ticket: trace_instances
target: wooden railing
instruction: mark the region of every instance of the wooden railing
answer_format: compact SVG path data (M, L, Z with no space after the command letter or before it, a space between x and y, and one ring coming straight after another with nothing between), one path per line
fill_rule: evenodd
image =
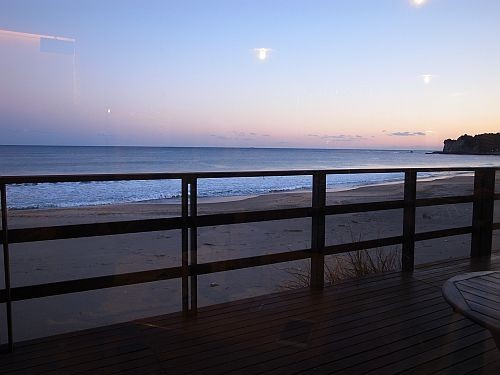
M13 349L12 303L16 301L178 278L182 278L182 309L185 314L197 313L197 276L206 274L305 259L311 259L310 288L317 290L324 287L324 259L326 255L402 244L402 271L412 271L414 267L414 242L471 233L471 257L490 256L493 230L500 229L500 223L493 223L494 201L500 199L500 194L495 193L495 174L500 168L437 168L310 170L236 172L70 175L28 176L0 176L2 224L1 234L3 247L5 288L0 291L0 303L6 304L9 349ZM181 216L154 219L117 221L112 222L15 229L8 229L8 209L7 184L142 180L177 179L182 182ZM181 266L17 287L11 287L9 252L9 244L88 237L171 230L182 230L181 248L182 260ZM300 176L312 176L312 203L310 207L198 215L198 202L197 185L199 179L276 176ZM290 219L312 218L311 248L207 263L198 263L197 249L198 228L210 226ZM369 174L374 173L405 173L403 200L335 205L326 205L327 175L352 174ZM327 215L403 209L403 235L332 245L325 245L325 220ZM474 195L416 199L417 172L456 172L460 171L474 173ZM459 203L473 203L472 225L415 233L415 208Z

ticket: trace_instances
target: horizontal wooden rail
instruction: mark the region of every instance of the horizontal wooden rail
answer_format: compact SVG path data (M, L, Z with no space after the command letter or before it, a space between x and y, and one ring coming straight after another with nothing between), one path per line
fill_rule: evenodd
M9 243L19 243L65 239L138 233L182 229L184 224L181 217L123 221L118 221L95 223L12 229L9 230ZM312 217L312 207L300 207L298 208L252 211L204 215L197 216L196 219L188 219L186 223L188 227L202 227L220 225L241 224L255 222L304 218ZM331 205L325 207L325 215L335 215L399 209L403 208L404 200L393 200L389 201ZM435 198L417 199L416 206L420 207L473 202L473 196L452 196ZM0 231L0 238L3 232Z
M8 233L10 243L18 243L53 240L114 235L158 231L179 229L183 226L181 217L174 217L172 218L148 219L144 220L122 221L109 222L85 224L77 224L56 226L14 229L10 229Z
M190 268L191 275L199 275L220 272L267 265L311 258L311 249L304 249L300 250L282 252L249 257L211 262L198 264Z
M474 198L473 195L467 195L463 196L452 196L446 197L424 198L416 199L416 207L432 206L443 205L453 204L472 203Z
M308 207L304 207L302 208L278 209L274 210L252 211L233 213L228 213L204 215L197 216L190 224L200 227L219 225L239 224L264 221L282 220L312 217L312 208Z
M415 234L415 241L421 241L434 239L461 235L468 234L472 233L472 226L467 226L463 227L460 227L444 229L432 231L424 232L420 232Z
M325 255L330 255L343 253L353 251L364 250L383 247L388 246L398 245L402 243L403 237L401 236L394 236L380 239L376 239L360 241L356 242L348 243L325 246Z
M375 211L379 211L403 208L403 200L395 200L391 201L372 202L362 203L358 203L335 205L330 205L326 206L324 211L326 215L333 215L353 213L358 213Z
M19 301L29 299L45 297L71 293L95 290L158 281L172 279L181 277L182 271L182 267L172 267L168 268L112 275L103 276L81 279L56 282L11 288L11 295L12 301ZM6 292L4 289L0 291L0 302L6 302Z
M114 181L141 180L152 180L173 179L194 178L198 179L213 178L257 177L288 176L311 175L318 172L328 175L363 174L402 173L409 171L413 171L418 173L433 172L473 172L479 168L472 167L460 167L422 168L375 168L341 169L301 170L279 170L245 171L193 172L165 173L146 173L124 174L100 174L72 175L68 174L60 175L43 175L7 176L0 176L0 184L50 183L71 182Z

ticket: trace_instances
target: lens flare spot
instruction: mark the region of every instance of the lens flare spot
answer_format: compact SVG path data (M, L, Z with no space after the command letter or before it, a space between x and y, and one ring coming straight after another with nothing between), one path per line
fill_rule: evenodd
M424 84L429 85L431 83L432 79L434 76L430 74L425 74L421 76L423 80Z
M412 5L416 7L420 7L424 5L429 1L427 0L411 0Z
M261 61L264 61L268 59L270 54L271 50L270 48L254 48L254 53L255 53L257 58Z

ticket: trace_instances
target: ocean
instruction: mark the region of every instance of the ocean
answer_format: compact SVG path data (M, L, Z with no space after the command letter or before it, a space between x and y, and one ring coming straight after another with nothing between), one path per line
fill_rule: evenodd
M192 172L219 171L243 171L356 168L449 167L500 166L500 156L454 155L428 154L424 151L390 150L302 149L222 148L184 147L101 147L55 146L0 146L0 175L84 174L109 173ZM71 207L147 201L180 197L181 185L179 180L160 180L156 181L123 181L105 182L9 185L7 190L9 207L13 209ZM249 196L275 192L311 189L311 179L308 175L287 177L263 177L247 178L203 179L198 182L198 197L222 197ZM327 184L329 189L342 190L366 185L402 181L403 174L356 174L328 176ZM418 178L435 178L444 174L422 173Z

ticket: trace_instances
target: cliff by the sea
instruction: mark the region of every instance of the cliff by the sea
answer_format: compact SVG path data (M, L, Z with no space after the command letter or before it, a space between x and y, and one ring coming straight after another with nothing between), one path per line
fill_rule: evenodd
M472 154L495 155L500 155L500 133L486 133L472 136L466 134L461 136L456 140L448 139L444 140L443 154Z

